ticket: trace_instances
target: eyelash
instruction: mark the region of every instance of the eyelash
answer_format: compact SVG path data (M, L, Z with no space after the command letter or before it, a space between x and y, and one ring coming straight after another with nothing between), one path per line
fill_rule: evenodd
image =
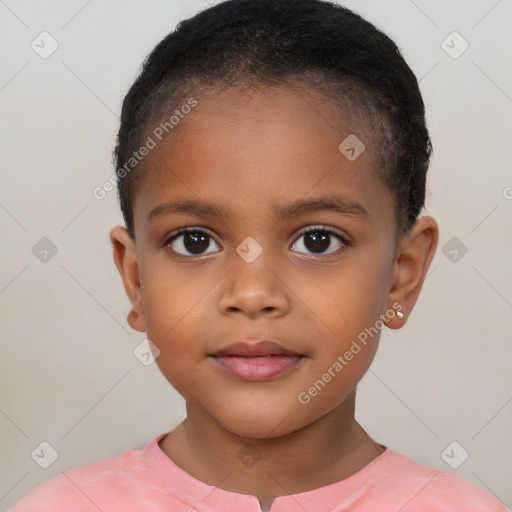
M331 234L340 241L342 247L331 253L316 253L317 257L326 257L338 255L341 252L351 246L351 244L347 238L336 230L327 226L319 225L312 225L300 231L294 240L293 245L304 235L314 232L322 232ZM212 239L215 239L210 233L202 228L192 227L185 227L177 230L164 241L163 246L168 247L177 257L192 258L194 255L184 255L175 251L169 247L172 242L182 234L191 233L200 233L206 235ZM212 253L196 254L197 259ZM315 253L305 253L314 257Z

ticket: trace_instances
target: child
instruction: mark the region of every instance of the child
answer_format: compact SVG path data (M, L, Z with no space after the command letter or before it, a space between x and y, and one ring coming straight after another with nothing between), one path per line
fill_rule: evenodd
M126 225L111 230L114 258L130 301L129 326L147 334L160 371L186 400L187 418L170 432L160 435L141 450L135 450L58 475L28 494L11 511L74 511L271 512L506 511L499 501L457 476L419 464L370 438L354 418L356 387L373 360L382 328L401 329L415 304L436 248L439 232L434 218L419 216L425 197L425 181L431 149L418 83L393 42L365 20L340 6L319 0L227 0L183 22L154 49L124 101L115 157L120 201Z

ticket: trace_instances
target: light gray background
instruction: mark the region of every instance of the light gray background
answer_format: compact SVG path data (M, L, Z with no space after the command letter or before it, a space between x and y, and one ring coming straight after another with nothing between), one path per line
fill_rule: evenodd
M0 361L0 509L5 510L36 485L65 470L146 445L154 436L169 430L184 417L184 401L167 383L154 364L146 368L132 353L145 336L127 327L128 302L112 261L108 230L121 221L114 191L98 202L91 192L112 175L111 153L118 124L119 105L147 52L181 20L206 6L205 0L71 1L0 0L0 51L1 167L0 206L1 240L0 298L2 355ZM511 31L512 5L511 0L389 1L343 1L394 37L421 82L434 149L426 211L440 223L440 245L416 308L402 331L384 331L378 356L360 385L357 418L376 440L423 463L459 474L512 506L512 389L511 374L512 242L512 177L511 173L512 103ZM60 455L48 469L42 469L30 456L43 440L49 442ZM30 46L46 30L60 45L48 59L41 58ZM39 260L31 249L44 236L59 249L46 263ZM440 455L453 440L460 444L447 452L452 466L467 451L470 457L455 470ZM458 31L470 47L455 59L465 43L451 32ZM441 250L454 236L460 248ZM468 249L461 258L460 243Z

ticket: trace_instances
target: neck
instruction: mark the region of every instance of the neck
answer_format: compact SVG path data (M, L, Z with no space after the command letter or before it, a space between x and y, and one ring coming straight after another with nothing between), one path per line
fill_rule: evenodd
M286 494L294 494L307 491L337 482L357 472L383 452L382 448L367 435L354 419L355 390L344 401L327 414L305 427L278 438L252 438L242 437L225 429L201 409L187 403L187 419L179 425L160 442L160 447L178 466L195 478L209 485L216 486L227 491L257 496L263 508L267 508L275 497Z

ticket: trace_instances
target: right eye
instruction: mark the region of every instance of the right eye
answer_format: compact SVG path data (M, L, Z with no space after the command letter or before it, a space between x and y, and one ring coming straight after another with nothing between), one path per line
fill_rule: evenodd
M171 248L175 252L183 256L189 256L209 254L216 251L208 250L211 246L211 242L213 239L208 233L200 229L187 227L179 230L165 241L164 245ZM212 242L217 246L216 242Z

